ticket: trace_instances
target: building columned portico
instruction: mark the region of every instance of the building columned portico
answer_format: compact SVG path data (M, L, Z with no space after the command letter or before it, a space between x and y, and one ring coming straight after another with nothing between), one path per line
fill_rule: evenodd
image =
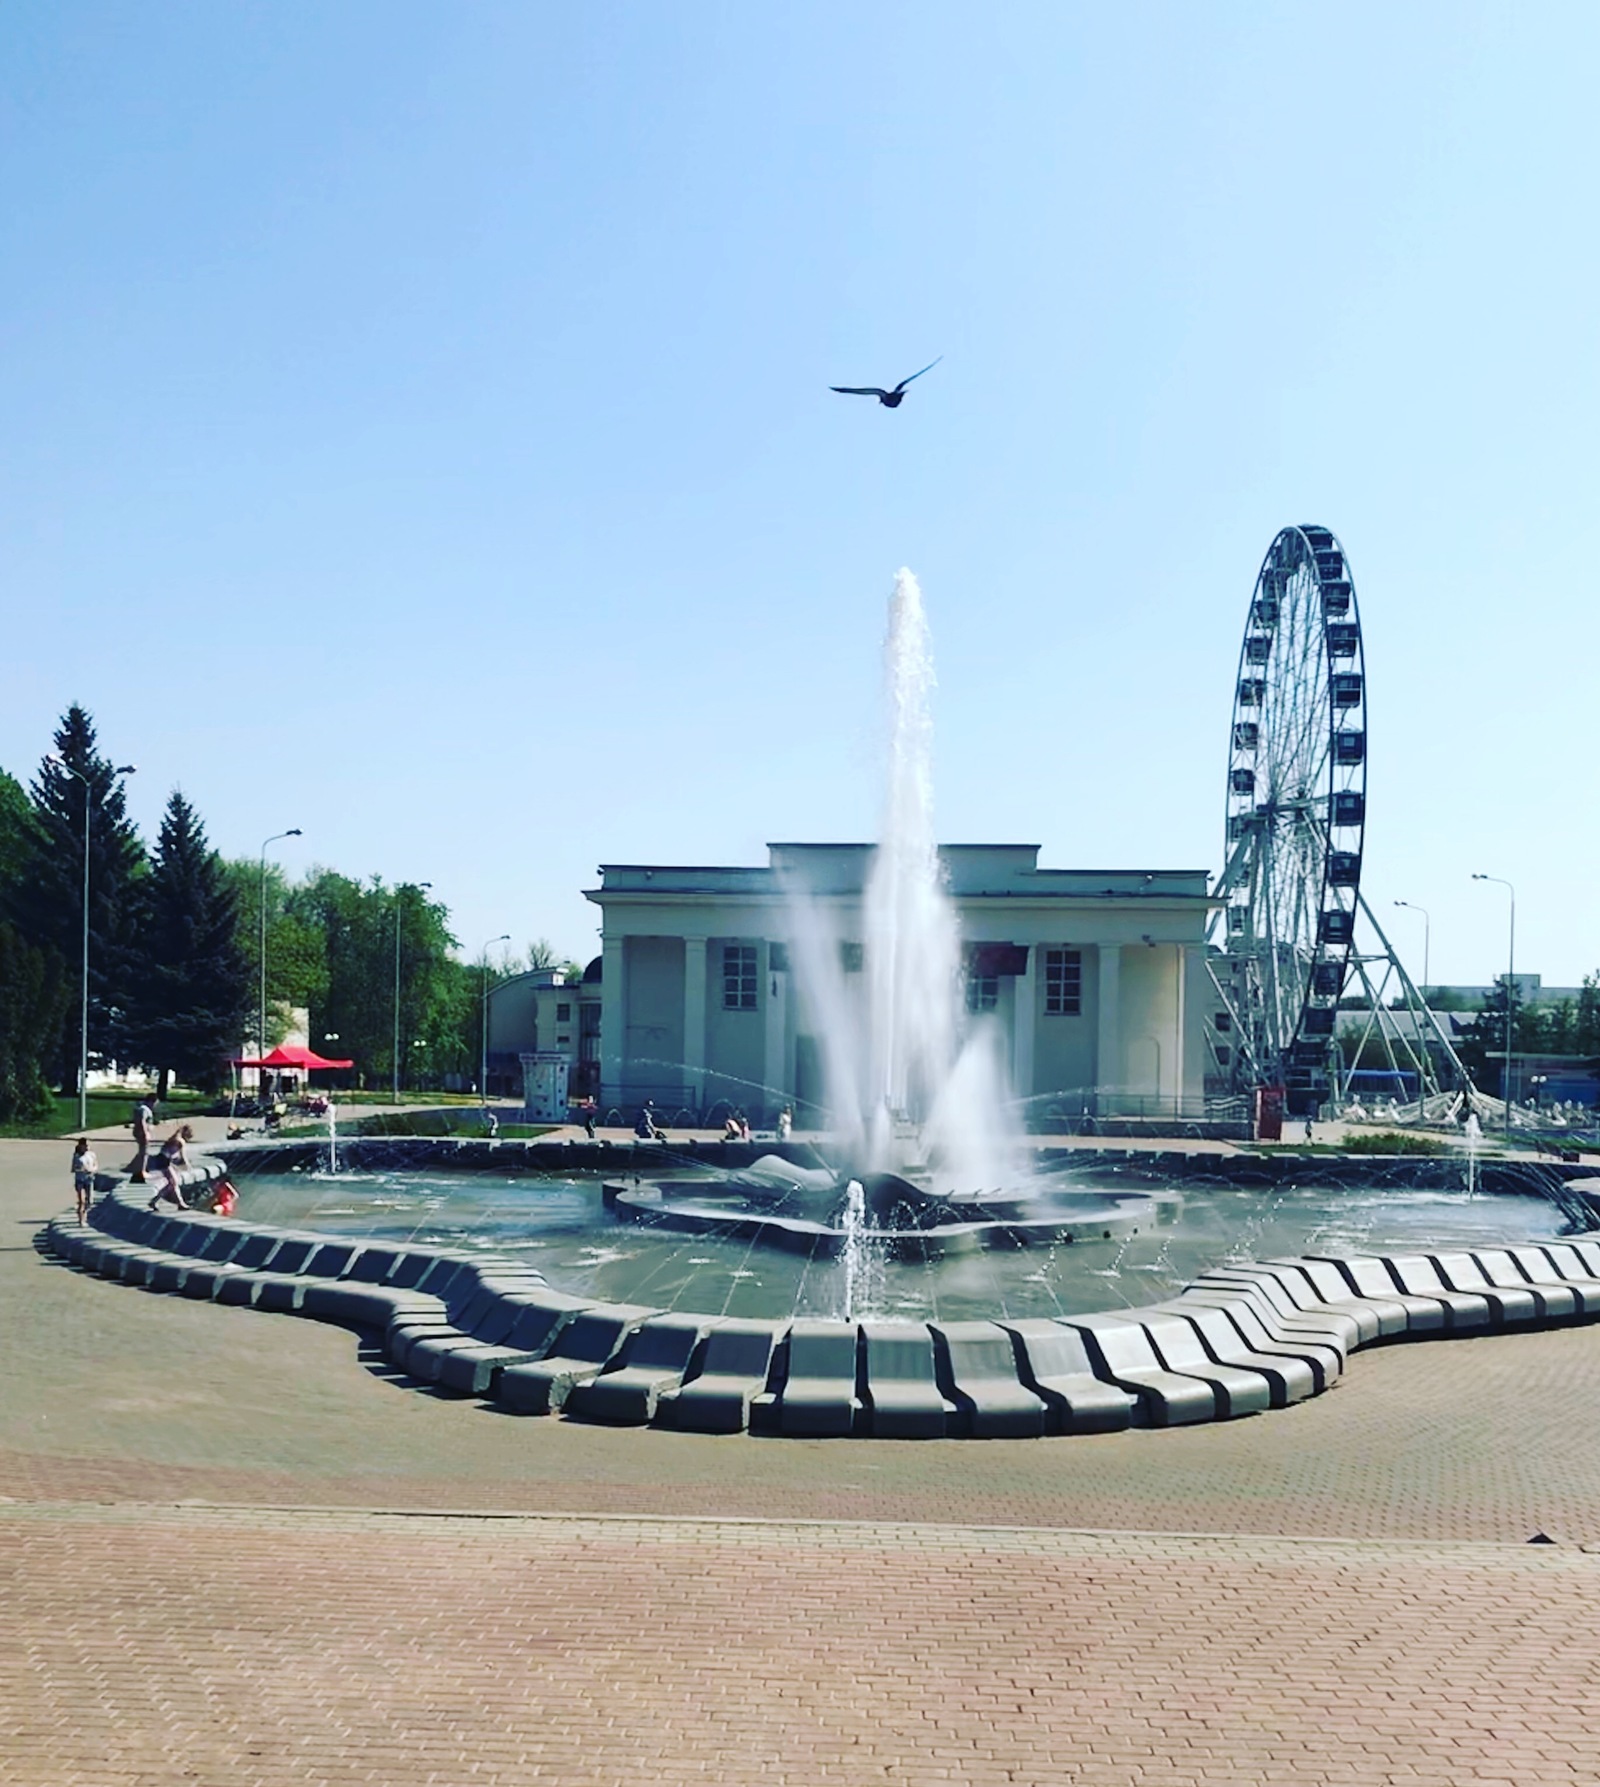
M602 884L586 895L602 909L600 1103L629 1110L649 1097L668 1109L740 1105L759 1123L789 1104L802 1124L820 1122L827 1102L813 993L796 969L815 955L819 930L838 954L846 1000L860 995L864 954L862 900L875 846L859 844L772 844L767 867L601 866ZM1099 1115L1201 1114L1204 1088L1205 927L1210 905L1205 871L1041 870L1034 845L949 845L939 852L960 928L969 1020L999 1025L1014 1087L1040 1124L1084 1111Z

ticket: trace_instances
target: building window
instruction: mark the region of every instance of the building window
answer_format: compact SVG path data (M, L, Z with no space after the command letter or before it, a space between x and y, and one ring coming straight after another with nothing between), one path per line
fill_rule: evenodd
M775 973L788 972L790 967L787 945L782 942L773 941L768 944L770 970Z
M840 941L839 952L841 971L847 974L862 972L864 967L864 952L862 943L853 941Z
M1082 966L1081 950L1051 947L1045 951L1045 1008L1047 1015L1081 1015Z
M969 1013L991 1012L997 1009L999 994L999 976L992 974L974 974L968 976L966 984L966 1007Z
M1224 1033L1231 1031L1231 1014L1225 1010L1214 1013L1213 1024L1216 1031Z
M755 1010L757 1006L757 948L752 945L725 945L722 952L723 970L723 1008L730 1010Z
M556 1009L556 1022L561 1023L570 1022L571 1012L570 1003L558 1003Z

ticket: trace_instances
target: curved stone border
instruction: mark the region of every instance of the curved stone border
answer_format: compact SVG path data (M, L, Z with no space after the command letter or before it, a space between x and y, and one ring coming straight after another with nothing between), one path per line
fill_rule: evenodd
M1070 1317L940 1323L811 1320L749 1321L593 1301L551 1290L543 1276L515 1259L278 1230L203 1214L152 1213L121 1184L95 1204L88 1225L60 1216L45 1231L51 1250L84 1270L160 1292L303 1315L381 1334L386 1357L416 1380L459 1395L491 1398L509 1411L693 1431L918 1438L1034 1436L1220 1420L1285 1406L1333 1386L1360 1345L1576 1322L1600 1316L1600 1243L1578 1240L1468 1252L1352 1257L1312 1256L1210 1270L1175 1298L1146 1307ZM221 1162L206 1162L181 1176L191 1185L221 1174Z

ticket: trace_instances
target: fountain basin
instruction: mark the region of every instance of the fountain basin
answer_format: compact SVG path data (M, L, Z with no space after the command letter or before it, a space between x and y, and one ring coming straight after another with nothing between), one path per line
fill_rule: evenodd
M529 1263L502 1254L369 1236L333 1242L255 1222L152 1212L122 1189L95 1205L89 1227L63 1216L48 1226L48 1246L71 1263L130 1285L341 1323L380 1334L386 1355L403 1370L447 1394L490 1396L509 1411L726 1432L892 1437L1013 1437L1233 1418L1301 1400L1337 1380L1353 1348L1378 1341L1524 1328L1600 1317L1600 1244L1580 1240L1489 1246L1480 1232L1477 1251L1343 1257L1322 1249L1260 1265L1232 1261L1182 1289L1124 1308L1024 1320L997 1310L991 1319L752 1320L553 1290ZM1442 1287L1471 1275L1478 1292Z
M1162 1201L1147 1194L1124 1192L1052 1193L1049 1213L1037 1213L1029 1201L1015 1197L998 1198L991 1209L974 1200L930 1200L932 1221L912 1227L866 1225L857 1237L892 1261L929 1262L988 1250L1045 1247L1125 1238L1156 1222ZM823 1219L748 1207L744 1185L712 1187L694 1179L627 1183L611 1181L603 1185L604 1205L617 1215L658 1227L759 1244L823 1259L841 1258L849 1236L843 1227ZM770 1196L769 1188L761 1187L757 1196Z

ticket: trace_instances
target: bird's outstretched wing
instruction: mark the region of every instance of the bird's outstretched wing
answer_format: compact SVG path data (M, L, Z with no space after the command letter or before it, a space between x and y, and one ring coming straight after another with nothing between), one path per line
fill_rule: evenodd
M903 380L894 388L900 392L915 379L923 375L926 371L930 370L942 360L942 354L933 362Z
M830 387L829 390L842 394L870 395L881 398L889 394L884 389L873 387Z

